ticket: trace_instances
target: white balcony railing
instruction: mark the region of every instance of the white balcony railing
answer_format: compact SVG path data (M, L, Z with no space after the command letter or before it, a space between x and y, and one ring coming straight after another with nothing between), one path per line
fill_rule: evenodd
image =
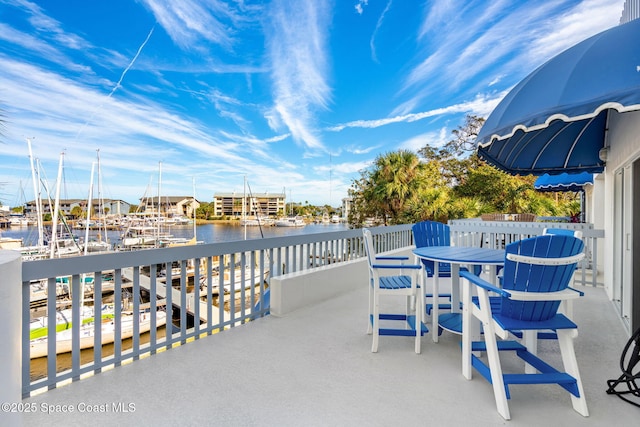
M576 278L584 285L589 281L593 286L597 286L598 268L598 239L604 238L604 230L595 229L593 224L587 223L528 222L506 221L483 221L479 219L449 220L449 225L451 229L451 238L452 244L463 246L481 246L502 249L508 244L522 239L542 234L545 228L578 230L582 232L585 248L586 257L579 267L579 273Z
M21 394L23 398L36 391L54 388L64 382L79 380L83 376L138 359L245 323L268 312L268 290L272 278L353 260L364 256L360 229L346 231L223 243L197 245L79 257L22 262L21 272L15 276L22 282L21 341ZM412 245L410 225L379 228L376 232L378 250L385 251ZM40 339L32 339L36 329ZM32 358L38 352L45 357ZM36 322L36 312L43 316ZM6 284L19 287L18 282Z
M96 373L231 328L237 327L270 311L266 297L273 277L286 284L278 292L287 292L287 286L310 273L334 267L338 269L364 257L361 229L337 232L128 252L70 258L22 262L0 258L4 287L14 293L0 294L3 304L11 307L0 314L5 329L13 323L20 332L10 331L1 357L11 362L0 368L0 377L7 386L5 392L11 394L13 389L24 398L38 391L56 388L61 383L80 380L84 375ZM545 223L497 223L468 220L450 221L453 244L501 246L517 239L543 233ZM57 314L66 309L70 314L68 327L70 339L70 351L60 355L61 340L48 340L45 345L47 356L32 360L31 323L37 310L46 316L46 336L55 336L60 323ZM411 249L413 241L410 225L372 228L377 252ZM586 224L552 224L558 226L582 229L589 252L597 259L597 241L604 233ZM97 294L103 304L96 304L89 317L105 321L87 322L83 304ZM42 282L46 297L40 300L33 292ZM85 333L92 342L89 350L81 350ZM109 346L98 345L112 334L114 338ZM313 286L324 286L322 279L311 282ZM583 266L583 284L585 268L595 269L595 263ZM17 347L21 349L22 357L11 349ZM147 327L149 331L141 338L140 332ZM21 297L15 292L22 283ZM3 397L7 402L12 400L9 395ZM164 312L164 317L151 314ZM86 286L88 276L93 281Z

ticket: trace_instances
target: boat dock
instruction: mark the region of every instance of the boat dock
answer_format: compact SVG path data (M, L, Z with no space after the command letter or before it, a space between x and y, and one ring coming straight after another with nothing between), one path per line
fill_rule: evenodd
M212 317L212 322L217 322L220 315L220 308L213 306L209 307L207 303L199 300L199 317L201 322L208 323L208 310L211 309ZM167 293L167 286L165 278L158 278L156 281L156 292L157 296L166 301ZM182 309L181 292L171 286L171 303L177 307ZM186 311L195 318L194 294L187 294ZM147 275L140 274L139 279L140 287L150 292L151 290L151 280ZM126 268L122 270L122 277L132 283L134 279L133 268ZM224 321L229 321L229 314L223 310Z

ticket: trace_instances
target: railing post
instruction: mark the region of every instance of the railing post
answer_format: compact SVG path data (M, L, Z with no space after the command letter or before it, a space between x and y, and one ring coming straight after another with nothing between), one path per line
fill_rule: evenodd
M1 425L21 425L21 411L10 411L11 407L5 409L5 403L18 405L21 401L22 349L21 337L22 301L22 265L21 254L16 251L1 250L0 255L0 303L1 308L0 313L0 371L0 401L4 405L0 414Z

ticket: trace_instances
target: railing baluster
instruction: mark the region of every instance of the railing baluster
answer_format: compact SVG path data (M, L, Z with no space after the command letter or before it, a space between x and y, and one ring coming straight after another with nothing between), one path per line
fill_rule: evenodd
M200 306L201 297L200 292L200 274L201 258L194 258L193 261L194 269L193 284L194 298L193 296L194 310L194 324L195 338L198 339L200 338L201 323Z
M56 303L57 299L56 288L56 277L48 278L47 287L47 357L47 377L49 384L49 389L53 388L51 381L56 375Z
M165 348L169 350L172 346L173 340L173 325L172 320L173 316L172 279L171 266L172 262L170 261L164 263L166 273L165 276L165 283L166 317L165 347ZM152 279L157 281L156 274L152 275Z
M180 275L179 279L180 297L180 328L181 344L186 344L187 326L187 275L186 277L187 261L182 259L180 262Z
M219 272L218 281L218 307L219 315L218 324L222 326L218 330L219 333L225 328L221 325L224 325L224 308L225 300L224 302L225 294L223 285L224 273L224 265L223 256L220 256L218 260L218 274Z
M76 381L80 379L80 366L81 360L80 355L81 351L80 346L80 330L82 326L82 315L83 311L82 302L85 296L85 286L84 274L82 277L82 283L80 275L73 275L71 284L72 288L72 351L71 355L72 359L72 365L73 381Z
M102 329L101 325L102 313L102 278L100 274L94 272L94 363L95 368L93 373L97 373L101 372L102 362Z
M206 287L207 309L207 326L208 334L211 334L212 326L213 318L212 320L213 312L213 307L212 284L212 278L213 260L211 256L206 257Z
M245 307L246 295L246 280L250 280L246 276L246 269L247 265L246 260L246 252L242 252L240 255L241 262L240 279L240 293L241 297L240 308L240 314L242 319L242 323L245 323L244 319L246 311Z
M157 274L157 264L152 264L150 267L150 296L149 294L150 302L150 346L151 354L155 354L158 348L157 335L157 319L155 314L157 309L157 284L156 280ZM166 304L166 297L165 299L165 340L166 338L166 332L169 328L168 310ZM139 283L140 267L136 266L134 269L134 280Z
M114 276L114 330L114 360L115 366L120 366L122 355L122 337L123 327L122 304L122 280L118 271ZM137 320L134 312L134 317L132 317L132 326ZM102 272L95 274L100 274L102 277Z
M133 356L134 360L138 360L140 352L140 288L139 267L135 266L133 270L134 272L132 292L133 314L133 342L132 340ZM156 324L155 316L150 316L150 343L155 342ZM150 306L150 314L155 312L155 301ZM121 269L116 269L114 273L121 276ZM150 303L154 300L150 299Z
M30 339L31 311L30 305L31 295L31 283L28 281L22 283L22 290L21 294L22 300L22 331L21 335L22 343L22 364L21 362L22 370L22 388L21 392L23 398L29 395L31 389L30 385L31 381Z

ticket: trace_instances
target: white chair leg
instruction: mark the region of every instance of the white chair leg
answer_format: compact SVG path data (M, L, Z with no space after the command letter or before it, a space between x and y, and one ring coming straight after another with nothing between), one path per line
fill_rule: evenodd
M432 336L433 342L437 343L439 338L438 334L439 313L439 277L438 279L439 271L438 264L436 261L435 265L433 279L433 286L432 309Z
M570 375L576 379L578 390L580 397L576 397L570 394L574 410L585 417L589 416L586 399L581 380L573 343L573 330L558 330L557 332L560 349L565 371Z
M373 329L372 333L373 335L372 352L376 353L378 349L379 329L380 325L379 324L379 297L378 293L374 292L373 299Z
M532 355L537 355L537 344L538 330L524 330L523 333L523 344ZM525 374L534 374L538 371L531 365L525 362Z
M463 309L462 332L463 330L462 339L462 372L464 377L470 381L472 378L472 367L471 348L473 339L472 334L469 328L470 328L471 323L478 324L477 320L473 314L471 303L471 285L467 280L463 280L462 284L463 286ZM479 334L479 326L478 328L478 336Z
M510 420L510 415L508 403L504 384L503 377L497 344L497 340L495 334L491 331L487 331L486 324L484 333L487 350L487 356L491 373L495 401L499 414L506 420Z
M487 357L491 375L491 382L493 386L494 396L498 412L506 420L510 420L510 415L504 382L494 325L491 315L491 311L489 299L487 291L483 289L478 289L478 294L480 305L480 313L482 320L484 331L484 338L486 347Z
M370 335L372 334L372 322L371 318L373 314L373 286L369 284L369 302L368 300L369 308L369 315L367 321L367 334Z
M421 346L422 314L423 310L416 301L415 308L415 328L416 332L415 345L415 351L417 354L421 354ZM422 295L420 289L415 299L417 301L418 297Z

